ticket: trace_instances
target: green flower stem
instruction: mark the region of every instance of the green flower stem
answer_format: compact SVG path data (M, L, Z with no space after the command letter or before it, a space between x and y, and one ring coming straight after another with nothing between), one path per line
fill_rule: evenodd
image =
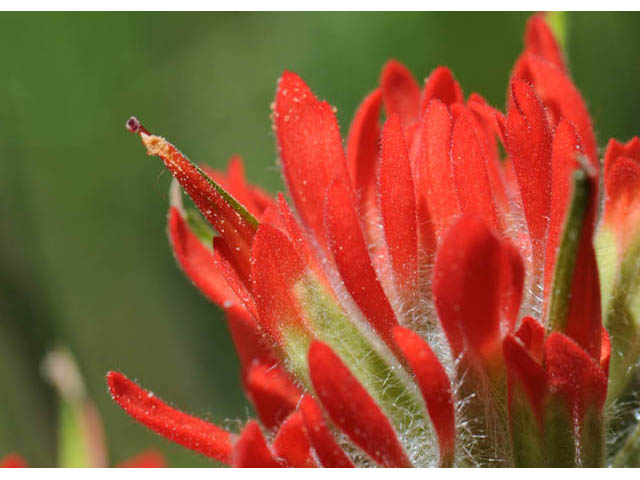
M588 208L591 194L590 180L585 170L576 170L573 175L573 190L571 200L564 225L555 267L553 274L553 279L548 319L549 330L563 332L566 328L573 277L577 255L584 223Z

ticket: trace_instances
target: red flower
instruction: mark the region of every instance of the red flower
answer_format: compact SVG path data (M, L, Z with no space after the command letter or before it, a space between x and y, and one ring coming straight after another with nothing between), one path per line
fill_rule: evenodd
M244 386L262 422L250 421L238 435L173 409L117 372L107 374L112 395L128 414L170 440L233 466L345 467L350 466L605 466L605 404L610 353L609 334L603 329L599 274L593 242L597 213L599 164L591 119L567 71L564 56L541 14L528 22L524 49L510 80L506 115L474 93L466 99L450 70L440 66L428 78L422 90L404 65L392 60L383 69L379 87L366 97L353 119L345 150L332 106L317 99L298 75L285 71L278 84L272 117L284 176L295 210L280 196L274 199L245 182L240 159L234 158L225 174L194 165L165 139L151 134L132 116L126 127L139 134L149 154L159 156L214 230L204 227L199 216L184 208L177 183L172 188L168 231L177 261L197 287L224 310L242 364ZM605 165L605 224L628 244L637 237L629 219L640 210L634 191L638 161L637 141L626 146L611 144ZM635 365L640 353L634 342L624 366ZM613 332L621 320L604 308ZM381 107L387 115L383 126L377 124ZM619 395L632 383L621 379ZM611 339L615 354L620 343L620 336ZM501 159L500 143L508 156Z

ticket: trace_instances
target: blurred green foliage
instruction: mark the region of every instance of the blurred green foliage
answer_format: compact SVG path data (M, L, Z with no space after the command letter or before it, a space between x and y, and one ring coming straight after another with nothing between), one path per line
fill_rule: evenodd
M222 169L231 153L244 155L249 178L273 192L282 189L269 117L275 82L284 68L300 73L319 96L337 106L343 134L360 99L375 86L382 63L392 56L406 63L421 80L440 63L451 66L466 92L477 91L502 108L509 71L520 50L526 13L1 13L0 18L0 96L0 424L0 454L19 450L33 466L53 466L56 458L56 399L38 371L44 351L57 343L69 346L76 356L104 420L112 464L153 445L166 454L172 466L212 465L206 460L160 439L125 416L109 399L103 378L108 369L119 369L180 408L216 422L249 416L250 408L242 395L237 362L220 312L195 291L175 265L165 238L168 178L157 159L147 157L137 139L124 130L125 119L134 113L155 133L167 136L193 159ZM638 13L567 14L567 43L572 74L590 106L601 147L611 135L623 140L640 132L640 34Z

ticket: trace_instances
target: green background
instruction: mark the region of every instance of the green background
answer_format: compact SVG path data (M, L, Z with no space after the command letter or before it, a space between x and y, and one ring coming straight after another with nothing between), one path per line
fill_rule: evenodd
M283 69L298 71L320 97L337 106L343 134L360 99L376 85L381 65L392 56L406 63L421 80L438 64L450 65L466 92L479 91L494 105L503 107L509 71L521 48L526 13L292 13L1 13L0 18L0 302L0 456L12 450L21 452L33 466L54 466L56 453L56 399L38 372L43 352L58 343L70 347L79 361L89 389L104 419L111 462L119 462L152 445L166 454L171 466L212 465L209 461L169 443L130 420L109 399L103 378L108 369L119 369L176 406L215 422L251 415L240 388L238 365L221 314L190 285L177 268L166 241L165 224L169 179L158 160L146 156L138 140L123 129L126 118L134 113L154 132L168 137L194 160L221 168L232 153L244 155L249 179L274 192L282 189L269 114L276 81ZM572 74L589 104L601 147L611 135L624 140L640 132L640 14L575 14L568 15L568 51Z

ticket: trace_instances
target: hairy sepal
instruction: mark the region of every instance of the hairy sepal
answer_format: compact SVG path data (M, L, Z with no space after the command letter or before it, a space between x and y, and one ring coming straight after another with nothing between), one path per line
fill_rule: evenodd
M309 389L311 385L307 360L310 345L315 339L324 342L336 353L389 419L405 446L429 441L432 435L428 414L417 389L392 352L375 334L365 322L347 314L326 281L312 269L306 266L285 234L268 224L262 224L255 237L252 260L253 295L257 303L259 322L271 339L284 365L295 378ZM429 464L433 453L427 449L416 454L415 461L421 464Z
M501 318L505 274L512 269L504 267L511 255L505 255L505 244L477 217L470 215L463 217L449 229L439 250L434 269L433 290L436 308L440 322L447 336L453 355L457 360L457 375L460 386L458 395L468 399L467 414L475 420L470 427L477 439L471 449L471 454L480 465L495 465L495 452L500 451L504 455L497 461L508 462L510 445L505 413L506 405L506 374L502 349L503 328L511 328L513 321L503 322Z
M427 406L431 421L438 436L440 455L440 467L452 467L455 454L455 438L456 434L455 423L454 401L451 386L451 382L444 368L426 341L417 334L409 329L399 326L394 329L394 339L415 377Z

